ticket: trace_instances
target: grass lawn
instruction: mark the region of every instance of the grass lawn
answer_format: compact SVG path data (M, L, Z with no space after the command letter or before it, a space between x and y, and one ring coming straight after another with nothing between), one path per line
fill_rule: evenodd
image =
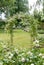
M14 41L13 42L15 47L20 48L24 48L22 49L26 48L30 48L34 45L33 44L32 45L30 39L31 41L30 36L30 34L29 33L24 31L20 29L16 29L13 33L14 37L13 38ZM9 33L1 32L0 33L0 41L6 42L4 43L10 42L10 34ZM44 48L40 50L42 51L40 52L43 52L44 54ZM42 36L41 34L40 36ZM43 35L44 35L44 34L43 33Z
M14 34L14 38L13 36L14 42L13 40L15 47L22 48L29 48L33 45L31 44L30 43L30 34L29 33L24 31L20 29L21 30L17 29L16 29L13 34ZM7 33L2 33L4 32L1 33L0 31L0 41L6 42L5 43L9 41L10 43L10 35Z

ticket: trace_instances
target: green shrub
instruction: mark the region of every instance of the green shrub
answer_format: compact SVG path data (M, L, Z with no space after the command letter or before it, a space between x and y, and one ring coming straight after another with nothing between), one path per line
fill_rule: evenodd
M20 48L20 50L16 48L13 47L13 48L12 52L11 49L1 43L1 47L0 48L2 48L0 52L0 65L44 65L44 54L41 53L39 49L35 48L30 49L32 50L26 49L21 50Z
M44 34L44 30L40 29L42 30L38 30L38 33L43 34Z

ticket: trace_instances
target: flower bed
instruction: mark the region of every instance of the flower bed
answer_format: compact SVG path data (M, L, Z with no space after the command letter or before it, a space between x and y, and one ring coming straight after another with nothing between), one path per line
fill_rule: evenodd
M16 48L12 48L12 49L9 48L5 45L0 44L0 65L44 65L44 54L42 54L38 48L32 48L31 50L29 49L23 49L25 50L20 49L20 50Z

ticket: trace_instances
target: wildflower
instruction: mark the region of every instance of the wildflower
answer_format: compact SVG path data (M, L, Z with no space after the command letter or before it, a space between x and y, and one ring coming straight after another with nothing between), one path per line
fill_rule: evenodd
M25 62L25 58L22 57L21 61L24 62Z
M41 46L39 45L39 41L37 40L36 40L32 43L37 47Z
M3 62L1 60L0 65L3 65Z
M40 53L39 56L42 56L42 53Z
M11 52L7 52L6 58L7 56L10 60L13 56L13 54Z
M32 55L32 54L33 53L29 51L29 52L26 53Z
M32 62L32 60L29 61Z
M44 59L44 56L41 57Z
M18 54L19 53L17 48L16 50L15 48L15 52Z
M35 65L33 63L30 65Z
M16 52L18 52L18 49L15 49Z
M34 46L38 47L41 45L37 44Z
M13 56L13 54L12 54L7 58L11 59Z
M34 43L39 43L39 40L35 40Z

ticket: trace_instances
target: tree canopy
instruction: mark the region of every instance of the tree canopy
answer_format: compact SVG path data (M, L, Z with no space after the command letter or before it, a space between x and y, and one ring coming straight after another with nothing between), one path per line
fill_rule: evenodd
M29 0L0 0L0 11L3 12L1 11L5 12L6 10L6 14L9 12L11 16L19 12L29 12L28 1Z

